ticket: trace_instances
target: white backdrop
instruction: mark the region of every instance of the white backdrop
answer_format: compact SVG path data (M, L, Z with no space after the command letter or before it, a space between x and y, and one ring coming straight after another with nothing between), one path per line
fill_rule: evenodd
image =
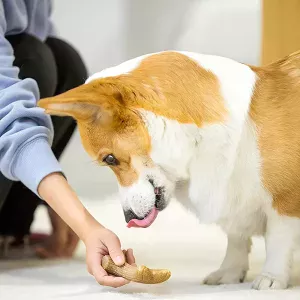
M74 45L82 55L88 67L90 73L96 72L102 69L119 63L127 59L149 52L172 49L186 50L221 55L229 57L245 63L259 64L260 36L260 0L127 0L54 0L53 18L60 36L64 38ZM85 153L81 146L77 132L62 158L62 164L71 184L80 195L90 197L99 198L116 190L116 182L114 176L107 168L97 167Z

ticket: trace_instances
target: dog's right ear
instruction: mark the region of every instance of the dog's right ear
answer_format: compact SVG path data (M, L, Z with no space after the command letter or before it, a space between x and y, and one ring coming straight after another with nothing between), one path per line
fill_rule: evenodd
M119 100L123 96L111 85L107 88L100 84L91 83L89 84L85 84L61 94L56 96L42 99L38 102L38 106L44 109L47 114L59 116L71 116L79 122L94 122L96 121L101 123L101 125L106 125L115 119L119 117L123 109L122 101Z

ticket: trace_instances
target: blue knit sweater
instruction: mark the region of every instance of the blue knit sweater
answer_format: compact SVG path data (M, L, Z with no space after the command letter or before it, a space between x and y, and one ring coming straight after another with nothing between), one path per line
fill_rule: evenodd
M0 0L0 171L8 178L15 181L22 181L28 188L37 194L37 189L40 182L44 177L53 172L61 172L60 166L51 150L51 145L53 137L53 130L51 120L41 109L36 107L36 104L39 99L39 92L37 84L33 79L20 80L18 77L19 69L13 66L14 56L13 50L10 44L5 37L7 35L12 35L24 32L31 34L44 41L53 32L52 25L49 18L51 11L51 0Z

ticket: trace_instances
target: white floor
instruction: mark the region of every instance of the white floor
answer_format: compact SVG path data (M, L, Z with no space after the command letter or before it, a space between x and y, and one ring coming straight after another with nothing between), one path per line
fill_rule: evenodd
M255 291L250 289L251 281L259 273L264 257L264 246L261 240L255 238L254 246L251 256L251 268L245 284L219 286L213 287L201 285L201 280L210 272L216 269L220 263L224 254L226 243L224 235L216 227L199 225L193 217L184 211L175 202L159 216L151 228L145 229L127 229L119 203L114 197L110 197L106 200L92 201L83 201L86 205L102 223L111 229L120 237L124 248L130 247L134 249L138 264L143 264L155 268L169 268L173 274L169 281L161 285L149 286L137 284L132 284L119 289L106 288L99 286L87 272L84 261L84 248L81 244L76 254L76 258L70 261L47 261L0 262L0 300L46 299L73 300L82 299L87 300L94 299L101 300L112 299L116 300L121 299L210 299L231 299L299 299L300 287L293 287L285 291ZM39 210L34 227L46 231L49 227L44 210ZM296 285L300 278L294 274L292 284ZM296 259L295 266L299 264L300 259Z

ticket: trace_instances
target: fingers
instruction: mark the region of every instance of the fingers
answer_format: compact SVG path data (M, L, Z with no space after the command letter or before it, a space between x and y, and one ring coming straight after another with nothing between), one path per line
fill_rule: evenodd
M126 259L127 263L131 265L135 265L136 266L135 262L135 258L133 252L133 250L132 249L128 249L126 252Z
M118 287L122 286L129 283L127 279L120 277L116 277L109 274L104 270L101 264L104 255L109 255L115 264L121 266L126 262L128 255L128 261L133 264L135 261L132 250L126 251L122 251L120 241L118 237L111 231L102 227L94 232L92 232L84 242L86 246L87 267L90 274L93 275L98 283L105 286Z
M110 256L116 265L123 265L125 262L125 256L122 250L121 251L121 246L120 241L116 235L112 234L111 234L108 236L104 237L103 241L108 250Z
M129 283L129 281L121 277L116 277L108 275L102 268L101 266L100 268L98 268L93 271L93 275L98 283L101 285L106 286L110 286L115 288L123 286Z
M115 288L120 287L129 283L129 281L125 279L120 277L116 277L108 275L107 272L103 269L101 265L101 261L103 256L96 252L92 252L94 253L87 253L87 264L89 273L94 276L97 282L101 285L106 286L110 286Z

